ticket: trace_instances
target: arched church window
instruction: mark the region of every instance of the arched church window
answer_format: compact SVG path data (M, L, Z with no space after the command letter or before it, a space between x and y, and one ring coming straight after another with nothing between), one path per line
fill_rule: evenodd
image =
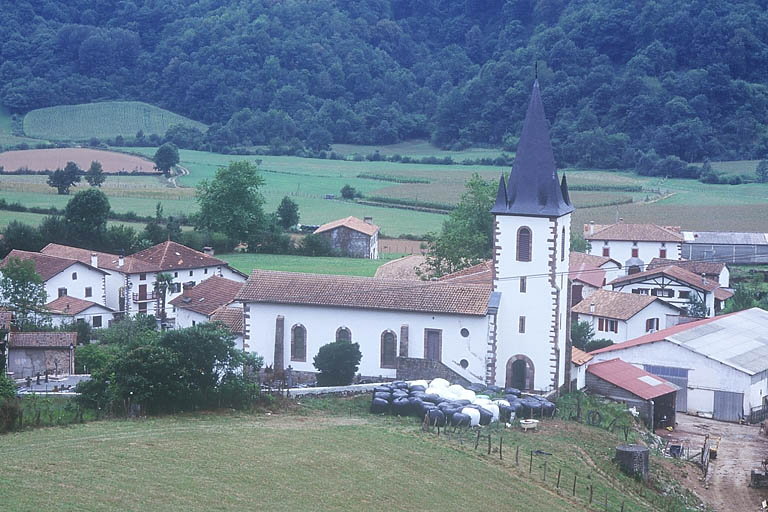
M351 332L349 328L345 327L339 327L336 332L336 341L351 342Z
M300 324L296 324L291 329L291 361L306 361L306 328Z
M522 227L518 229L517 236L517 248L516 261L531 261L532 255L532 234L530 228L526 227Z
M387 330L381 334L381 368L396 368L396 337L393 331Z

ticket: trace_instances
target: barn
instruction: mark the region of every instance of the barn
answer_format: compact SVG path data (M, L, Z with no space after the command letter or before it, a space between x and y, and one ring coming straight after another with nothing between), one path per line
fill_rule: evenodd
M636 409L646 424L653 429L675 425L675 405L678 386L631 364L625 362L618 358L608 360L589 365L586 372L586 386L588 391L625 404Z
M726 421L737 421L766 406L768 393L768 312L759 308L752 309L682 324L591 352L593 364L618 357L679 386L675 410Z
M689 260L723 262L731 264L761 264L768 263L768 233L728 232L717 232L683 231L682 257Z
M352 216L330 222L320 226L313 233L328 237L332 249L345 256L361 258L378 259L378 241L379 227L373 224L372 217L367 217L363 220Z

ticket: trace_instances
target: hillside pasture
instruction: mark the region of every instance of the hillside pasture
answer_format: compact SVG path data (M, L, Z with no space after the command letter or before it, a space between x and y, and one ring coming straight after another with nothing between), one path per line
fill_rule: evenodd
M380 258L376 260L358 258L336 257L312 257L292 255L285 255L233 253L234 254L217 254L217 257L227 261L231 266L249 275L255 269L323 274L365 276L373 277L380 266L387 262L400 258L402 254L380 254Z
M154 162L149 159L123 153L86 148L58 148L54 149L40 149L9 151L0 153L0 164L6 173L11 173L24 168L34 171L51 170L64 167L70 161L74 161L82 170L87 170L92 161L100 161L105 173L134 172L162 174L154 168Z
M514 156L514 152L506 152L492 148L468 148L461 150L447 150L439 148L426 140L413 140L387 145L369 145L335 144L331 145L332 151L346 156L357 155L366 156L377 152L383 156L390 156L394 155L407 156L414 158L434 157L441 158L449 157L458 163L466 159L496 158L503 155Z
M75 105L64 105L33 110L25 115L23 122L24 135L35 138L55 140L84 141L94 137L100 139L113 138L117 136L134 137L140 129L147 137L151 134L163 135L171 125L183 125L196 128L204 132L208 127L204 124L147 103L132 101L110 101Z

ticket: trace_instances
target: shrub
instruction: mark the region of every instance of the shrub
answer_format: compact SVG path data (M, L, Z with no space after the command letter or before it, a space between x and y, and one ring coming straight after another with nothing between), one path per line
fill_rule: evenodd
M17 389L14 381L3 374L0 374L0 402L3 402L5 400L11 400L16 398Z
M320 386L338 386L349 385L352 381L357 370L362 356L360 351L359 344L345 341L338 341L321 346L317 354L312 361L316 369L320 372L317 377L317 384Z
M358 194L358 193L355 188L348 184L345 184L341 189L340 194L341 192L341 196L345 199L354 199Z
M309 256L330 256L334 254L334 251L332 250L329 238L320 234L311 234L304 237L299 244L297 252L302 255Z
M589 352L612 345L613 345L613 341L606 339L594 339L589 341L585 344L584 349L587 352Z

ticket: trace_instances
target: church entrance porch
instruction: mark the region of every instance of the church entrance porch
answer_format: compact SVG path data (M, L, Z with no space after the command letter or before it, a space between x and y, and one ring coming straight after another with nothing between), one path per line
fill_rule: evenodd
M523 390L531 391L534 387L534 366L531 359L524 355L518 354L510 358L507 363L506 370L506 374L505 387L511 387Z

